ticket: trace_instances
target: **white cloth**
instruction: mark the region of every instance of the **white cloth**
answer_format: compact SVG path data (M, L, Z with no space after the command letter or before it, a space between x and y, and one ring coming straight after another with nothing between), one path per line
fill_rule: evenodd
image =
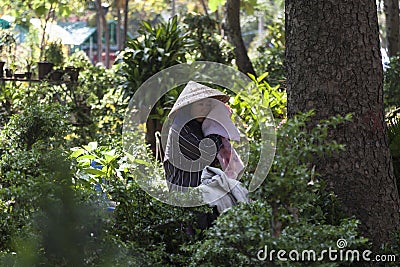
M222 136L222 147L217 155L217 159L218 159L221 165L222 169L229 178L234 179L238 179L239 175L244 169L244 165L237 152L232 146L228 140L240 141L240 133L234 124L231 119L231 112L228 107L221 102L217 102L212 109L203 122L202 126L202 130L205 136L212 134L216 134Z
M204 120L202 125L202 129L205 136L212 134L217 134L228 139L235 141L240 141L240 133L234 124L231 119L231 112L227 106L223 103L219 101L215 101L214 107L211 110L207 116Z
M213 167L208 166L203 169L202 175L202 183L199 187L200 191L202 194L203 201L212 206L216 206L219 212L221 213L240 202L249 203L248 194L248 190L242 186L240 182L236 180L228 178L225 173L221 170Z

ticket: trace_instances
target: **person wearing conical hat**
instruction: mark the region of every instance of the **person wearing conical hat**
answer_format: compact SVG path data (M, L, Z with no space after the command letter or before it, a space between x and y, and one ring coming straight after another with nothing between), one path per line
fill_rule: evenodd
M202 126L204 120L216 102L225 103L229 100L229 96L219 91L198 83L190 81L181 93L168 116L173 122L169 132L165 151L164 166L166 179L170 190L184 190L188 187L196 187L200 185L201 181L201 173L205 166L211 166L215 167L218 163L217 155L222 146L222 140L220 135L216 134L210 134L206 135L203 133Z

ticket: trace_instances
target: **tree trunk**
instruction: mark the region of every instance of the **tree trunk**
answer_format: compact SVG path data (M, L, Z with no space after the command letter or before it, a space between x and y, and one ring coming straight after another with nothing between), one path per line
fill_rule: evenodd
M255 71L249 58L247 52L246 48L243 41L241 33L240 18L240 0L227 0L226 5L226 16L224 28L224 31L227 36L229 41L234 47L234 51L236 60L236 64L241 72L256 75Z
M105 34L105 43L106 41L105 48L105 67L108 68L109 68L110 64L109 60L110 44L110 40L108 27L105 15L105 12L102 5L101 0L96 0L97 12L98 12L100 24ZM98 62L102 62L102 55L100 55L100 61ZM97 30L100 32L100 36L102 36L102 31ZM102 41L100 38L100 43L102 43ZM98 35L99 37L99 32ZM98 42L99 44L99 39Z
M204 0L200 0L204 11L205 15L209 16L209 15L208 11L207 6Z
M116 33L117 49L119 52L122 48L122 38L121 29L122 27L121 22L122 20L121 11L120 7L117 7L117 24Z
M110 66L110 36L107 21L104 15L103 20L103 26L105 33L105 39L106 43L105 50L105 64L106 68L109 68Z
M348 215L354 215L362 221L362 231L366 236L371 238L376 248L391 237L391 232L399 226L399 198L394 177L390 154L388 149L387 130L384 120L383 97L383 78L376 7L375 0L356 0L352 1L336 0L287 0L285 4L286 12L286 48L288 111L289 116L312 109L316 111L313 122L338 114L344 115L353 112L353 121L332 130L331 135L337 142L346 145L346 151L335 156L318 161L319 174L327 180L343 203L344 208Z
M389 57L395 56L399 51L400 47L400 39L399 22L400 24L399 17L399 1L397 0L385 0L384 3L384 8L386 19L386 33L388 48L388 53Z
M126 46L127 35L128 29L128 22L129 0L125 0L124 15L124 20L123 37L122 48L123 50Z
M100 62L102 62L102 32L103 34L102 25L102 18L101 14L102 10L101 5L101 1L96 1L96 10L97 8L96 17L97 36L97 63ZM98 2L100 2L100 6L99 4Z

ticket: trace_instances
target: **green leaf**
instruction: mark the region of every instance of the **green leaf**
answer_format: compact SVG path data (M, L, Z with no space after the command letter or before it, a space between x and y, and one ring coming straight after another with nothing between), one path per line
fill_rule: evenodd
M82 155L85 151L84 149L80 148L79 148L75 150L71 153L70 157L72 158L76 158Z
M86 173L98 176L106 176L106 173L100 170L91 168L87 168L89 169L84 169L84 170Z
M151 164L143 160L139 159L134 159L134 162L139 164L144 165L148 167L152 166L151 165Z
M251 80L256 81L256 79L254 75L250 73L246 74L249 76Z
M116 159L118 156L119 155L115 155L115 151L114 149L105 153L103 153L103 154L105 158L105 163L109 163Z
M47 9L46 9L45 5L41 5L35 9L35 13L38 17L42 17L43 16L47 13Z
M97 158L96 157L92 155L84 155L77 158L78 162L79 161L86 159L92 160Z
M160 36L162 32L162 30L160 27L159 29L157 29L156 34L156 38L157 40Z
M150 23L146 21L142 21L143 26L149 31L152 31L152 27Z
M257 82L259 82L259 83L265 79L269 74L270 73L266 72L262 74L262 75L257 78Z
M85 148L88 152L89 150L89 152L94 150L97 149L98 145L98 143L96 142L90 142L86 147L84 144L83 148Z
M224 5L226 2L226 0L209 0L208 5L209 8L211 12L215 12L218 8L220 5Z

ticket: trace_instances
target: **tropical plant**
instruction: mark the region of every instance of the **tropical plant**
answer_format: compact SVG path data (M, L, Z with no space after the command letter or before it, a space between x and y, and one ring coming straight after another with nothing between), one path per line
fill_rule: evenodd
M126 48L122 53L120 57L122 61L121 68L121 74L126 80L124 87L125 95L132 96L142 83L158 72L164 69L174 65L186 62L185 53L186 55L186 44L185 37L180 26L178 24L178 19L176 15L166 23L162 23L158 24L153 27L149 22L143 21L138 31L139 36L127 42Z
M272 115L274 119L282 121L287 118L286 109L287 95L285 91L280 88L280 84L272 87L269 83L269 73L264 73L257 78L251 75L250 77L255 85L250 88L250 92L243 91L236 95L230 105L235 110L234 115L239 116L245 121L247 126L246 131L247 136L255 140L259 140L261 137L258 118L254 115L258 113L261 118L266 118ZM266 112L270 110L272 114Z
M62 48L62 43L52 42L48 44L47 44L45 48L44 55L45 61L47 61L53 63L55 66L60 67L63 65L65 59L64 58L64 54Z

